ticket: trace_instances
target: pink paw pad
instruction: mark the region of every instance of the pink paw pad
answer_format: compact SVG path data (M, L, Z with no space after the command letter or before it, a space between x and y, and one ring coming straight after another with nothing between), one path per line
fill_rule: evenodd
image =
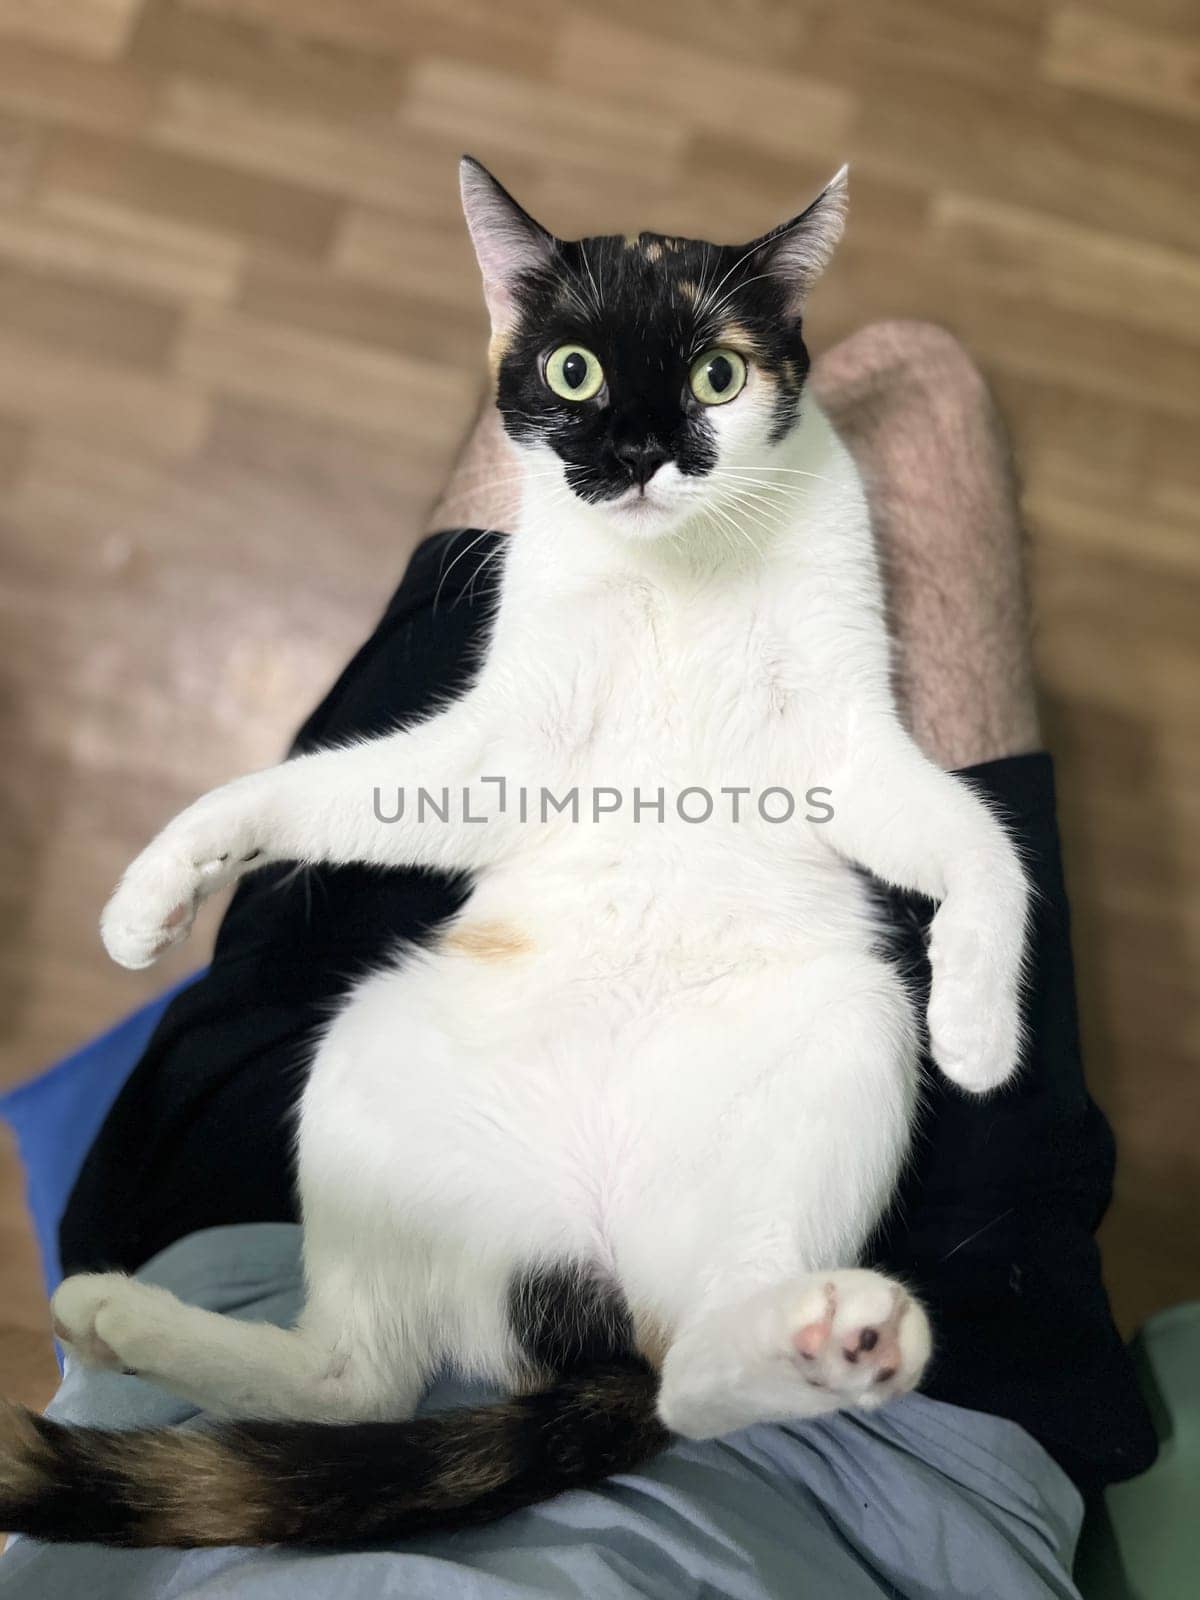
M849 1369L859 1369L855 1376L857 1388L861 1383L884 1385L895 1378L903 1362L899 1337L900 1324L909 1303L905 1295L898 1290L887 1318L837 1328L838 1298L835 1284L824 1284L825 1309L823 1315L807 1322L792 1333L792 1344L797 1354L806 1365L806 1379L812 1386L841 1388L850 1377Z
M793 1333L793 1344L798 1353L806 1360L814 1360L821 1354L832 1334L834 1316L836 1308L836 1292L833 1284L827 1284L824 1289L826 1308L825 1314L821 1320L808 1323Z

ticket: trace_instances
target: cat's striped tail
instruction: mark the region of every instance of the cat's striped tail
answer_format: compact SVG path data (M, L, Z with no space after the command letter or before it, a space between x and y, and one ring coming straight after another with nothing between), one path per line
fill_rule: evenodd
M485 1521L633 1467L665 1448L669 1435L655 1412L659 1376L639 1358L630 1356L579 1371L543 1390L497 1404L440 1412L410 1421L344 1424L260 1422L229 1423L207 1431L170 1429L117 1431L68 1426L0 1402L0 1529L51 1541L86 1541L118 1546L329 1545L394 1538Z

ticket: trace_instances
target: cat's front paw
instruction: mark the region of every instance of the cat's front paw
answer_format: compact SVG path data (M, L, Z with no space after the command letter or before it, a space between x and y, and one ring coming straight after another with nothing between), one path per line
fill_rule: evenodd
M225 801L221 792L195 805L169 825L129 867L102 914L100 929L104 946L115 962L133 970L150 966L162 953L188 936L202 900L235 880L249 865L263 857L241 803Z
M102 913L100 924L101 939L112 960L129 969L139 969L151 965L170 947L188 937L201 898L194 867L153 846L131 865Z
M1011 941L1006 945L987 935L976 925L957 919L947 904L935 917L931 932L930 951L932 982L927 1018L931 1055L944 1075L967 1092L983 1094L1001 1087L1016 1071L1020 1057L1020 946Z

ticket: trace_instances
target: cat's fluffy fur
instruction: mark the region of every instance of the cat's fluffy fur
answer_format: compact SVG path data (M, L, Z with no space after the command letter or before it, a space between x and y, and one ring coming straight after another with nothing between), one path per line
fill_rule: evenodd
M129 1543L318 1542L384 1536L485 1517L635 1463L676 1432L695 1437L883 1401L916 1385L931 1349L925 1313L903 1286L854 1265L905 1161L914 1106L919 1028L905 986L882 952L877 913L861 870L935 898L929 1033L935 1063L966 1091L989 1091L1015 1070L1026 887L1005 832L967 788L926 760L901 729L892 700L881 588L862 487L848 454L804 388L799 306L841 231L844 177L795 223L742 252L646 236L559 246L480 170L468 165L463 188L495 326L494 364L509 431L529 458L523 513L506 555L495 633L472 689L423 723L372 742L302 757L216 790L171 823L128 870L103 919L114 958L137 967L185 933L204 894L260 861L421 863L473 873L474 889L452 926L357 986L317 1047L298 1129L308 1304L295 1330L246 1324L183 1305L164 1292L112 1274L70 1279L54 1299L58 1328L80 1360L136 1370L233 1419L208 1437L70 1431L14 1411L0 1415L0 1524L45 1536ZM545 347L565 336L604 353L608 388L584 418L538 389ZM678 394L699 341L742 349L751 375L738 400L701 412ZM406 1421L442 1361L501 1383L516 1396L502 1405ZM649 283L674 307L674 333L604 339ZM655 430L670 457L640 489L613 440ZM764 821L760 795L828 789L822 820ZM689 787L717 797L709 821L683 821L675 801ZM407 789L404 818L381 824L372 796L400 785ZM541 790L581 794L581 819L540 810ZM450 823L416 806L417 786L452 797ZM593 819L593 791L621 790L621 807ZM461 822L463 788L484 824ZM730 787L748 789L734 823Z

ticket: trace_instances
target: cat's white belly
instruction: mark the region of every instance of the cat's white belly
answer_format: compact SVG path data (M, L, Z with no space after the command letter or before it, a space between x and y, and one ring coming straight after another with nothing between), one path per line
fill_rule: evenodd
M358 1254L368 1229L378 1253L398 1265L408 1246L440 1263L442 1281L476 1282L489 1263L499 1279L515 1265L575 1258L600 1263L620 1280L629 1300L671 1327L711 1293L737 1293L742 1251L759 1273L842 1263L855 1257L894 1184L911 1123L915 1056L910 1006L896 975L869 953L861 891L847 882L842 947L781 950L782 931L743 918L739 926L677 924L657 906L627 896L623 929L592 920L576 879L573 921L557 922L541 898L523 895L524 917L495 882L474 897L445 947L371 979L357 990L319 1049L304 1102L300 1142L300 1181L312 1273L352 1225Z

